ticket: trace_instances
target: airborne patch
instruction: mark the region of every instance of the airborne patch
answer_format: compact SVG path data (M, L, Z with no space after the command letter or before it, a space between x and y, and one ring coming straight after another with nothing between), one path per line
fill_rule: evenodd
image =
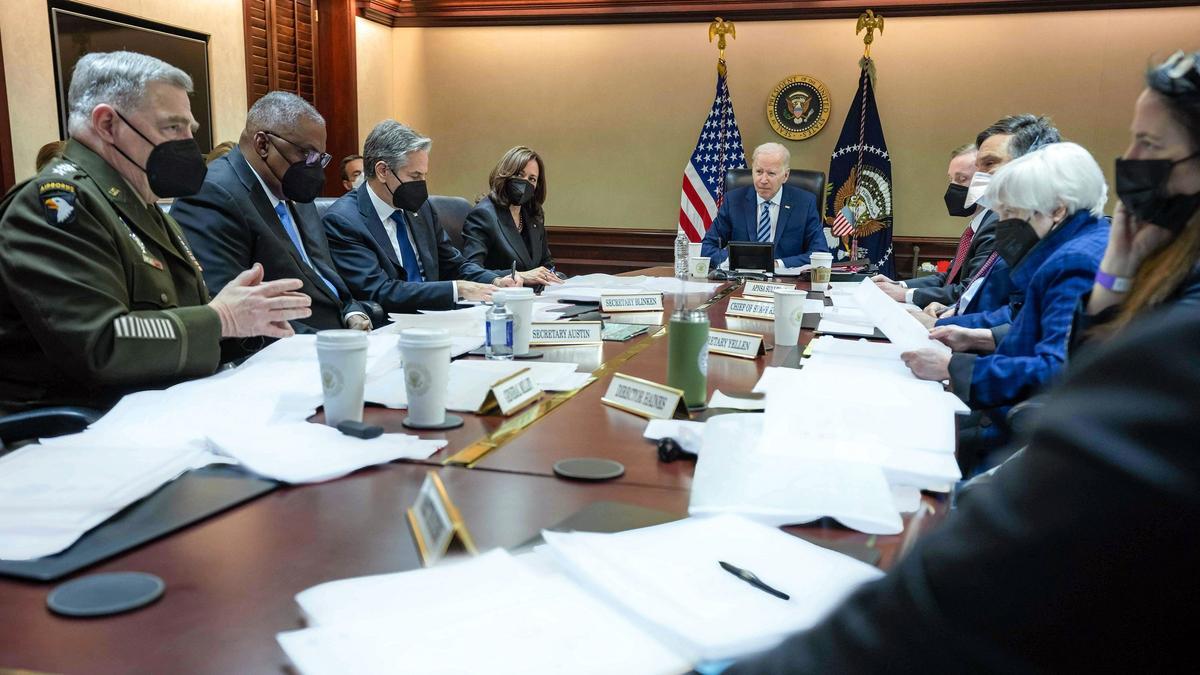
M46 182L39 185L38 190L38 195L42 205L44 217L48 224L58 226L67 225L74 222L76 216L75 209L76 194L74 185L62 182Z

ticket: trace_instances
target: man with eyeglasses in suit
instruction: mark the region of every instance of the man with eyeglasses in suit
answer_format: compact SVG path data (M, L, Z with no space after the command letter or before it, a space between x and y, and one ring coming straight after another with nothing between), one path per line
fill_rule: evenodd
M312 316L292 326L300 333L336 328L371 329L366 307L355 301L332 261L325 233L313 202L324 185L324 168L329 162L324 118L309 104L294 94L279 91L267 94L251 107L237 148L211 164L202 188L197 194L177 200L170 213L179 222L203 268L204 278L211 292L217 292L241 271L257 261L265 268L265 279L298 278L305 282L301 290L312 298ZM249 352L262 345L242 344L242 349Z

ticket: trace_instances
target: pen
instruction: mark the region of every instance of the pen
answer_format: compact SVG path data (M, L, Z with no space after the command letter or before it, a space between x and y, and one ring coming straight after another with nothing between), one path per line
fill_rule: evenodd
M719 561L719 565L725 570L753 586L769 594L784 600L789 600L791 596L764 583L753 573L748 570L743 569L723 561Z
M511 277L513 281L517 281L517 268L515 259L512 263L511 272Z

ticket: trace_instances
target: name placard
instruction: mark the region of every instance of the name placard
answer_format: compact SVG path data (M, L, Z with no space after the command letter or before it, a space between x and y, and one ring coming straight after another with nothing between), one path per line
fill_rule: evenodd
M532 369L525 368L492 384L486 396L477 413L486 414L498 408L503 415L507 416L524 407L538 398L542 392L533 377Z
M598 343L602 342L603 336L602 324L598 321L586 322L532 322L532 332L531 345L569 345Z
M768 320L774 320L774 304L773 299L740 297L730 299L726 312L726 316L737 316Z
M650 419L669 419L679 413L686 417L687 413L683 400L683 390L622 374L615 374L602 400L604 404Z
M751 333L710 328L709 332L708 343L709 352L742 358L753 359L765 353L762 335Z
M407 518L424 567L429 567L435 564L450 550L451 544L457 541L464 550L472 555L477 555L477 550L458 509L450 499L443 483L437 473L429 471L412 506L407 511Z
M659 292L651 293L608 295L601 295L600 306L602 312L651 312L663 310L663 294Z
M796 286L793 284L775 282L757 281L747 281L743 287L743 295L769 298L773 298L775 290L795 290Z

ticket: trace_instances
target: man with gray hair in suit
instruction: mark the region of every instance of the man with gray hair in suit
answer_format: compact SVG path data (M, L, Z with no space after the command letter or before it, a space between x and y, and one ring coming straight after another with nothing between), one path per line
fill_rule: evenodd
M210 289L221 289L235 276L236 271L256 262L262 264L267 279L294 277L303 281L302 292L312 298L312 317L292 324L299 333L336 328L371 329L367 307L355 301L333 263L314 202L324 184L324 168L329 162L324 118L307 102L293 93L278 91L263 96L250 109L237 148L210 164L203 186L196 194L177 200L171 212L183 227L204 269L205 279ZM254 351L262 344L242 344L242 351Z

